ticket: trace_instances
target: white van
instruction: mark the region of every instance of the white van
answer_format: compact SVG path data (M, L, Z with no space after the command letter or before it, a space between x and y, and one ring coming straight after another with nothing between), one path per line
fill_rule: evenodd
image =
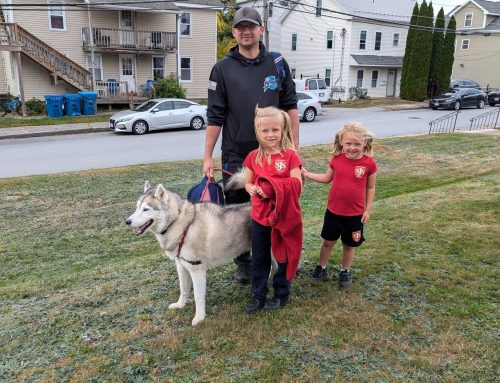
M321 101L323 103L328 101L330 97L330 88L326 86L326 83L324 79L311 78L307 79L294 79L295 84L297 92L307 91L316 95Z

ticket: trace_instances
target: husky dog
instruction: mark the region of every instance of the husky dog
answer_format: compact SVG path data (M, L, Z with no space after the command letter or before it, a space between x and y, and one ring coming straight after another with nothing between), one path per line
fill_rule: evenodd
M144 193L138 200L135 212L126 220L126 224L133 228L136 235L141 235L147 230L152 231L167 257L175 261L179 277L180 295L177 302L170 304L169 309L179 309L185 306L192 282L193 286L196 311L192 324L196 325L205 319L206 273L208 268L227 263L240 254L251 250L251 232L250 203L227 205L223 206L207 202L198 203L194 204L177 194L164 188L161 184L153 189L146 180L144 187ZM238 175L231 184L235 188L241 187L244 175Z

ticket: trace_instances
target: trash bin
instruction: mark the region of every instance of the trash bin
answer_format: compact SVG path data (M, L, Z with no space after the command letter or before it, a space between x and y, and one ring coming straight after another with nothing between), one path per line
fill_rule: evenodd
M87 115L92 115L96 114L96 108L97 92L89 91L85 91L87 92L79 92L80 96L81 94L82 102L81 100L82 106L82 114Z
M61 95L45 95L46 111L48 116L51 117L62 117L63 115L63 96Z
M65 94L63 96L64 114L67 116L80 116L81 114L81 95L79 94Z

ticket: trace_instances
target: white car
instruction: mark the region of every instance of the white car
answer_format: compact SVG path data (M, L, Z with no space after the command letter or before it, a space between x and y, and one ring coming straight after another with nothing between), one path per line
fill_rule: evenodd
M207 123L207 107L186 99L166 98L159 98L147 101L132 110L121 111L110 117L109 124L110 131L119 132L131 132L139 135L147 133L153 130L184 127L189 127L195 130L201 129Z
M317 115L321 115L323 112L321 102L321 100L313 94L309 92L297 92L298 104L297 103L299 119L305 122L313 122Z

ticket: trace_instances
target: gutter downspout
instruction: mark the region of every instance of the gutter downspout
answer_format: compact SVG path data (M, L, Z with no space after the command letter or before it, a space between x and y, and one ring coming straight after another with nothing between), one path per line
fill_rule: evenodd
M92 27L91 19L90 6L90 0L84 0L87 4L88 24L89 32L90 44L92 71L92 81L91 88L93 92L95 89L95 64L94 43Z
M181 80L181 65L180 60L181 62L180 53L180 20L181 18L179 13L176 13L176 27L177 47L177 64L176 62L177 68L177 77L179 84Z
M339 81L340 79L340 83L339 86L342 86L342 78L344 61L345 43L345 39L346 29L344 28L343 27L340 34L342 38L341 58L340 65L340 71L339 76L335 82L334 85L336 85Z

